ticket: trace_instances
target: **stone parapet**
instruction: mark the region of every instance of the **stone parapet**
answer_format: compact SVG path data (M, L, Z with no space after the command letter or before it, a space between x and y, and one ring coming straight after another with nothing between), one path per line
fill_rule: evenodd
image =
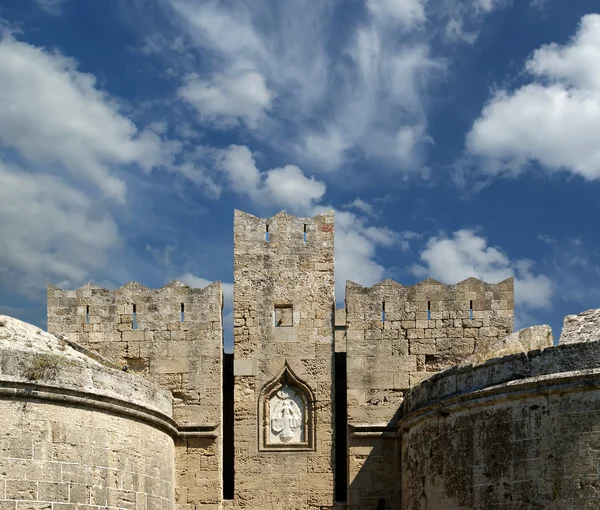
M403 509L421 509L423 500L431 507L452 510L466 508L595 508L598 478L596 447L600 426L597 409L600 398L600 344L594 342L560 346L489 360L482 364L452 368L434 376L411 390L404 401L398 430L402 437L402 471Z

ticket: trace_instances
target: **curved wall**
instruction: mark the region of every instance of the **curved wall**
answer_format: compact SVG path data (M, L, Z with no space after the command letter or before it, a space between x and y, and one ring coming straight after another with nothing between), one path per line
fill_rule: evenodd
M424 382L409 394L403 405L403 416L399 425L402 436L402 488L404 509L463 509L598 508L600 485L598 456L600 443L600 342L566 345L491 360L482 365L457 367L441 373Z
M65 354L7 349L0 349L0 508L4 510L37 509L74 510L76 505L84 505L89 509L107 507L141 510L170 510L174 508L174 436L176 429L171 416L171 397L167 392L138 377L107 368L92 360L80 359L64 345Z

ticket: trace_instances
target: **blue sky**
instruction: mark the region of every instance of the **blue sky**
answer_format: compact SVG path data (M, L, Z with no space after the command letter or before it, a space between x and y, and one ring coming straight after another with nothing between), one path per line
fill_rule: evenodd
M90 280L113 289L131 280L156 288L175 278L196 286L222 279L228 304L231 298L233 208L268 218L282 209L297 215L312 215L330 207L336 210L336 299L341 302L346 278L368 286L389 277L409 286L429 276L451 284L472 276L494 283L512 275L516 278L516 328L548 322L558 337L564 315L598 307L600 300L600 245L596 225L600 187L600 13L596 2L585 0L279 0L225 1L197 0L0 0L0 312L44 326L46 283L72 289Z

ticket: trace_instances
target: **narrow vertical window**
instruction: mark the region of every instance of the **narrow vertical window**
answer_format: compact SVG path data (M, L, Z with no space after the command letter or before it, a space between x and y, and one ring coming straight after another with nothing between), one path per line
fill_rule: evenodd
M185 321L185 314L184 303L181 303L180 317L180 321L183 322Z
M230 500L234 499L235 454L234 441L234 372L233 367L234 363L233 354L223 352L223 386L222 398L223 420L223 467L222 471L223 483L223 499Z
M86 316L85 321L86 319L86 324L89 324L90 322L90 307L88 304L86 307Z
M269 242L269 226L267 223L266 227L265 236L265 241L268 242Z
M335 495L335 501L340 502L345 502L347 497L346 492L348 480L348 448L347 425L347 390L346 386L347 374L347 361L345 352L336 352L334 359L335 363L334 380L334 384L335 398L334 402L335 438L335 477L334 481Z
M428 309L427 310L427 320L431 320L431 310L430 301L428 301L427 304Z
M385 302L384 300L382 303L381 318L382 322L385 322L386 317Z
M137 321L137 315L136 308L136 304L134 304L132 305L133 317L133 322L132 329L135 330L138 328Z
M473 302L471 299L470 304L470 317L469 317L472 321L473 317Z
M308 225L304 224L303 235L303 239L306 244L307 241L307 226Z

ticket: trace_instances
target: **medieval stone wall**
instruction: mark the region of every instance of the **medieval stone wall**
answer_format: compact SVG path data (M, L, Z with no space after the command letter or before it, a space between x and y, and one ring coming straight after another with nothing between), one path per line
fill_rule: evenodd
M433 377L411 391L403 405L403 417L399 424L403 444L402 463L403 509L410 510L431 508L458 509L509 509L532 508L561 509L590 509L598 507L600 475L598 468L598 438L600 434L599 394L600 378L600 342L591 342L559 346L490 360L481 365L454 368Z
M270 219L261 219L236 210L234 228L234 362L235 384L235 506L254 509L291 510L323 509L333 507L334 459L332 392L334 279L334 235L333 212L310 218L297 218L281 213Z
M174 508L174 437L176 430L172 417L172 395L150 382L107 367L76 352L65 343L35 327L0 315L0 508L7 510L33 509L40 510L74 510L79 507L94 510L108 507L132 510L170 510Z
M456 285L445 285L430 279L410 287L403 286L390 279L368 288L347 281L346 292L347 329L346 334L349 441L349 478L348 501L349 508L365 508L376 505L381 497L394 508L400 508L400 488L395 476L398 471L399 447L392 431L400 405L408 389L438 371L456 364L474 353L487 351L492 343L511 332L513 327L514 290L512 278L496 284L487 284L472 277Z
M192 507L212 509L220 503L222 494L221 457L222 359L222 291L220 282L216 282L203 289L191 288L175 281L159 289L150 289L133 281L118 289L111 291L89 284L74 290L61 290L50 285L48 289L48 332L60 334L149 379L172 392L174 399L174 417L179 426L199 426L214 430L213 437L191 438L181 436L177 443L178 504L181 508Z

